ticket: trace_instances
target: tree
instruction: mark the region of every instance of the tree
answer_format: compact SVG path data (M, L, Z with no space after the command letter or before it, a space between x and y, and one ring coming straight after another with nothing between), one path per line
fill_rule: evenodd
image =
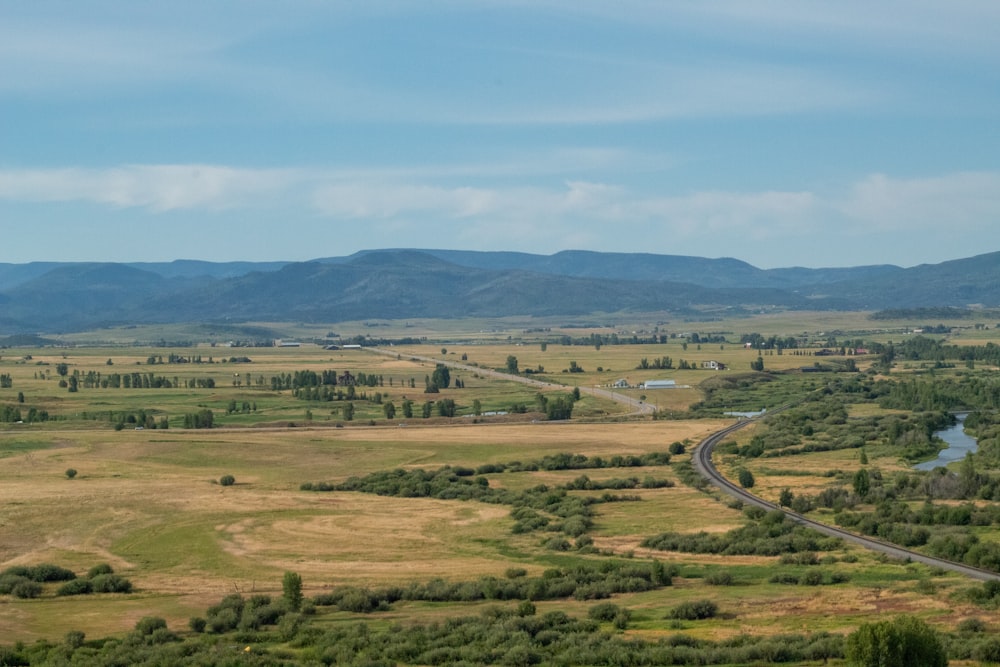
M871 485L870 476L866 468L862 468L856 472L853 478L853 488L857 496L863 499L869 494Z
M234 485L236 481L234 476L230 474L221 476L219 480L219 484L223 486L230 486Z
M944 645L936 632L920 619L910 616L900 616L893 620L862 624L859 628L846 639L845 652L848 663L854 667L910 667L918 665L922 667L947 667L948 661Z
M396 409L392 401L383 404L383 409L386 419L390 420L394 419L396 413Z
M867 465L869 462L867 455L863 446L860 451L859 460L860 465Z
M794 499L794 496L790 489L786 487L780 492L779 499L779 506L787 507L791 505Z
M67 376L68 372L68 363L58 363L56 366L56 370L58 375L63 377Z
M754 475L747 468L741 468L738 473L738 480L741 486L748 489L753 487L755 483Z
M285 571L282 582L283 598L286 602L291 610L296 611L300 608L303 600L302 585L302 580L300 575L291 571Z
M70 479L74 479L77 474L77 470L74 469L74 468L70 468L65 471L66 478Z
M507 373L516 375L519 374L518 361L517 356L509 355L506 360L506 371Z
M759 355L756 361L750 363L751 369L757 371L764 371L764 364L762 356Z
M402 403L402 410L404 418L409 419L413 417L413 408L412 410L413 402L408 399L404 399Z
M440 389L445 389L449 387L451 382L449 368L442 364L438 364L435 369L431 377L432 384Z
M479 416L482 414L482 410L481 401L478 399L474 399L472 406L473 413L475 416Z
M353 403L349 402L343 406L343 417L345 421L352 421L354 417L355 408Z

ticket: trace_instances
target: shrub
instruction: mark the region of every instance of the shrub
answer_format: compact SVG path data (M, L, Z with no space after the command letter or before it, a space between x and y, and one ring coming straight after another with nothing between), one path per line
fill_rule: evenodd
M15 586L26 581L30 581L27 577L17 574L5 573L0 576L0 594L11 594Z
M800 577L799 583L803 585L814 586L822 585L823 581L823 573L817 570L811 570Z
M76 575L73 571L51 564L43 563L30 568L28 576L31 580L38 582L67 581L75 579Z
M91 581L93 592L98 593L128 593L132 591L132 583L127 579L118 575L112 574L105 574L94 577Z
M142 635L152 635L155 630L168 628L166 622L163 618L147 616L139 620L135 626L135 630Z
M87 575L88 578L93 578L100 575L107 574L114 574L113 567L106 563L102 563L94 566L88 570Z
M73 479L77 475L77 471L73 468L68 468L65 472L66 477L69 479Z
M668 618L682 620L701 620L715 617L718 612L718 607L712 600L697 600L683 603L674 608L669 614Z
M222 476L219 480L219 484L223 486L230 486L234 485L236 481L233 475L228 474Z
M613 620L621 612L621 608L614 604L609 602L604 602L592 606L588 611L588 617L594 620L607 622Z
M56 596L65 596L91 594L94 591L90 580L80 578L64 583L56 592Z
M26 599L37 598L42 592L42 586L34 581L26 580L18 583L14 586L11 592L16 598Z
M962 620L957 627L958 631L964 633L981 633L986 630L986 623L979 618L975 617L971 617Z
M729 586L733 584L734 579L731 573L727 571L717 571L719 570L710 572L703 580L709 585L722 586Z
M206 620L201 617L192 617L189 621L189 626L192 631L196 633L204 633L206 626Z

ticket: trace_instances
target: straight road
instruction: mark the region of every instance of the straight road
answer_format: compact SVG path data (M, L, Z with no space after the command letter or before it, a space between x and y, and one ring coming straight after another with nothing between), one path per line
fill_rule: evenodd
M498 379L516 382L542 389L559 389L572 391L574 387L540 380L524 375L515 375L491 369L440 358L398 352L385 348L365 347L364 350L384 355L409 359L435 364L442 364L452 369L464 371ZM656 411L654 406L626 395L597 387L587 387L579 386L580 393L612 400L626 406L631 410L630 414L651 414Z

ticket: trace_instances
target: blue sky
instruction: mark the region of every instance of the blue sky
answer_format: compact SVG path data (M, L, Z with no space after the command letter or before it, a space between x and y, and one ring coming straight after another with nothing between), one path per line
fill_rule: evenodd
M513 250L549 254L566 248L739 258L761 267L933 263L1000 250L1000 4L994 0L845 2L722 0L712 2L547 0L527 2L323 2L317 1L33 2L0 2L0 262L36 261L303 260L383 247Z

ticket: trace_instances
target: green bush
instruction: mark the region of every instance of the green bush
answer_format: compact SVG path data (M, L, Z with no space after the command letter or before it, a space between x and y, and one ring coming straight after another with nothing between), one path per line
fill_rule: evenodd
M163 618L147 616L139 620L135 626L135 630L142 635L152 635L157 630L163 628L167 628L166 622Z
M42 594L42 587L38 582L27 580L19 583L14 586L11 592L11 594L20 599L27 599L36 598Z
M613 620L621 612L621 608L614 604L609 602L604 602L592 606L588 611L588 617L594 620L608 622Z
M0 594L4 595L11 594L15 586L23 582L29 581L31 580L22 575L7 573L0 575Z
M705 583L716 586L728 586L733 585L734 579L731 573L727 571L721 571L717 570L711 572L704 577Z
M701 620L715 617L718 612L718 608L717 604L710 600L700 600L682 603L670 611L668 618L683 620Z
M219 484L223 486L230 486L234 485L236 481L233 475L228 474L222 476L219 480Z
M102 574L91 579L92 588L94 593L130 593L133 587L131 582L123 577L113 574Z
M93 578L99 575L106 574L112 574L114 573L113 569L111 565L106 563L102 563L94 566L89 569L87 573L87 578Z
M89 594L93 592L92 582L87 579L79 578L65 583L56 591L56 596L68 596Z

